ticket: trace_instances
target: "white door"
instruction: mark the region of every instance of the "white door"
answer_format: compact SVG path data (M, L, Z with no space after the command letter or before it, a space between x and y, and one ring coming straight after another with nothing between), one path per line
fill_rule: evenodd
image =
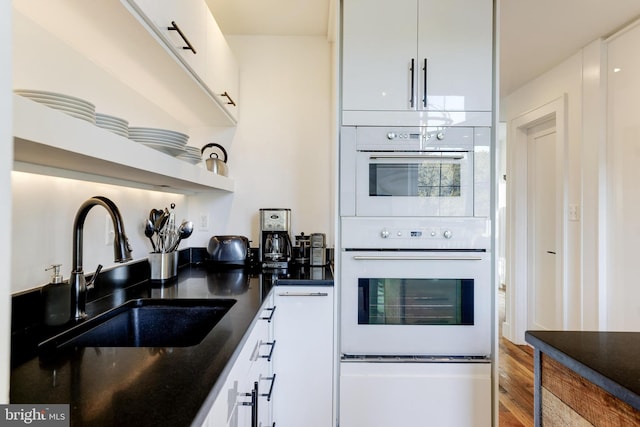
M528 270L529 286L529 294L528 327L532 329L561 329L561 288L557 279L556 266L558 245L557 220L558 206L557 202L556 141L555 118L528 130L528 218L529 266Z

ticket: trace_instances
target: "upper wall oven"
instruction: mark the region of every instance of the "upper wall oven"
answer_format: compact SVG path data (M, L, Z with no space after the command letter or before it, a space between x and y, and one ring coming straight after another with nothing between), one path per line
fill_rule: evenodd
M455 127L443 128L421 127L382 127L362 126L358 127L343 127L341 131L341 186L341 216L379 217L384 216L410 216L489 217L489 189L490 175L489 160L490 128L476 127Z

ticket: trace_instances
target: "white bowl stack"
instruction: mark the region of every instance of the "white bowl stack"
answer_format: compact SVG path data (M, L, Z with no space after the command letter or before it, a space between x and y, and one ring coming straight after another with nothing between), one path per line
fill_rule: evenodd
M13 91L18 95L28 98L34 101L63 112L69 115L86 121L95 124L96 122L95 105L85 100L75 97L58 93L46 91L36 90L17 89Z
M188 145L184 147L184 152L176 156L176 157L189 163L196 164L200 163L202 159L200 150L198 147L188 146Z
M106 114L100 113L96 113L96 126L103 128L123 137L129 138L129 132L128 121L124 119Z
M135 141L170 155L173 156L177 156L185 152L184 146L185 147L189 137L188 135L178 132L164 129L140 127L129 127L129 138Z

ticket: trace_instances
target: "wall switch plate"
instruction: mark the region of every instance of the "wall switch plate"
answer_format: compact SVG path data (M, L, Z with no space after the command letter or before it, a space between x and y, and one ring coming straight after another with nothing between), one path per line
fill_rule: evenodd
M199 217L198 228L199 231L209 231L209 215L206 213L201 213Z
M579 205L575 204L569 204L568 207L569 212L568 217L569 221L579 221Z

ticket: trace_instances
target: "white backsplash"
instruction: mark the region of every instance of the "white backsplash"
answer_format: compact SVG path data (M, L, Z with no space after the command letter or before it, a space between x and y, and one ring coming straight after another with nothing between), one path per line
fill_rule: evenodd
M61 271L66 280L72 269L73 221L80 205L92 196L104 196L112 200L118 207L122 216L126 232L133 250L132 255L135 261L146 258L151 249L150 243L144 234L143 225L151 208L164 208L175 202L176 219L180 220L187 217L187 204L185 195L158 192L19 172L12 172L12 269L11 289L14 293L47 283L51 273L43 271L52 264L62 264ZM106 268L116 265L113 261L113 243L106 243L106 226L111 224L107 211L99 205L90 210L85 222L83 264L86 273L93 272L99 263ZM186 240L180 248L190 246Z

